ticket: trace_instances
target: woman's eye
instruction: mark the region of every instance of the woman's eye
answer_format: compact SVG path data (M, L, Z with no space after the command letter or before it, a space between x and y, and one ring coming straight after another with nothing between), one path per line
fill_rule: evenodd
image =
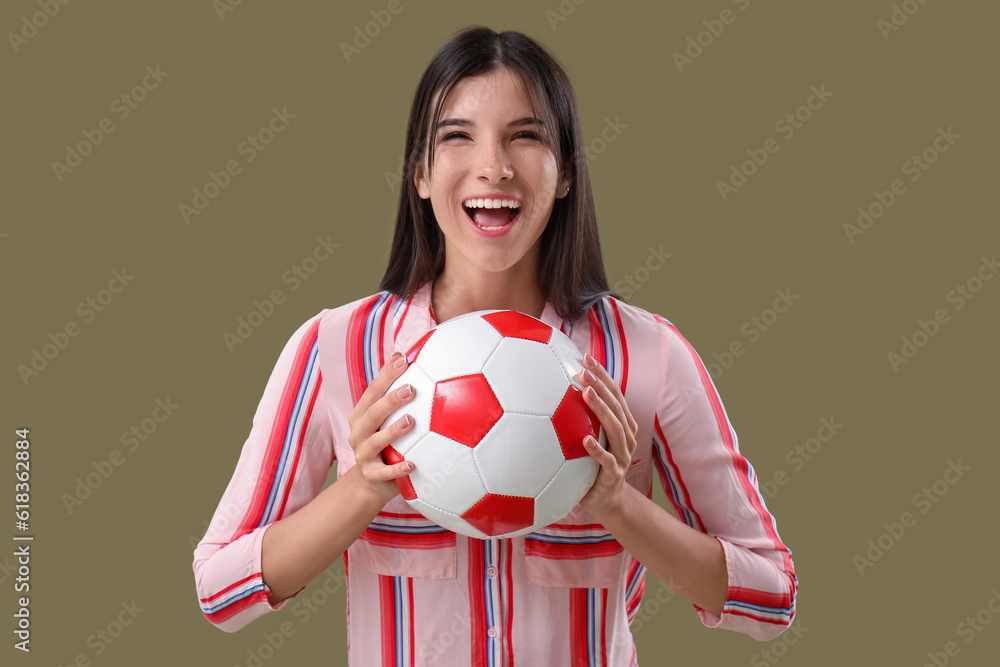
M447 141L453 139L462 138L469 139L469 135L463 132L450 132L440 137L440 141ZM540 135L531 131L523 131L515 135L515 138L526 138L537 141L543 141Z

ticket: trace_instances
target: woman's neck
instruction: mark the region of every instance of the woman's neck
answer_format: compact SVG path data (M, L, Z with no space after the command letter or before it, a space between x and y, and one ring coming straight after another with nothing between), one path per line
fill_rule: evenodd
M541 316L545 306L545 299L536 276L515 277L498 280L496 276L490 276L482 274L455 279L443 272L434 282L432 287L431 302L436 321L440 323L461 315L479 310L498 309L506 309L519 311L537 318Z

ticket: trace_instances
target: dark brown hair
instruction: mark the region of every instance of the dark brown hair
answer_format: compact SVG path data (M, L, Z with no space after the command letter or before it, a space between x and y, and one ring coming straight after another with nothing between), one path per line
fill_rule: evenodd
M605 295L611 294L606 280L586 156L573 90L565 71L540 43L515 30L498 33L486 27L474 26L460 31L435 54L418 84L409 115L400 198L389 260L380 288L407 299L425 283L438 277L444 267L445 251L444 238L434 216L430 201L420 198L414 180L415 166L423 162L426 150L428 169L433 169L434 147L430 129L438 123L443 103L453 86L460 80L507 68L519 79L533 107L539 104L549 137L557 137L556 158L561 170L568 162L570 193L556 201L541 239L539 275L543 293L561 317L575 320Z

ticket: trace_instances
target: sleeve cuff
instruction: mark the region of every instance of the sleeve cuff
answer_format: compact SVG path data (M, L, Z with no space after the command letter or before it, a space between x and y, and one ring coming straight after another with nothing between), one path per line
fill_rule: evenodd
M732 598L731 593L735 587L740 586L737 577L737 571L734 565L734 558L732 552L733 546L726 540L716 537L721 544L724 552L727 574L727 601ZM723 612L721 617L711 613L693 604L704 627L712 628L726 627L725 622L729 616L724 601Z
M261 573L261 582L263 585L265 593L270 596L271 590L263 576L262 564L262 550L263 536L272 524L269 524L257 530L254 535L254 542L252 546L253 561L253 571ZM277 611L284 607L289 601L300 593L302 589L296 592L296 593L273 605L265 598L262 603L268 607L270 611Z

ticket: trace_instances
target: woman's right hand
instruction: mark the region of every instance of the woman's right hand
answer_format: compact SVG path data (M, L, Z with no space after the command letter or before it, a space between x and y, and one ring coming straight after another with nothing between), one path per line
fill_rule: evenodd
M381 457L382 450L411 428L414 422L413 417L407 414L383 430L378 429L389 415L413 398L414 390L410 384L404 385L391 393L387 393L390 386L406 370L408 363L404 354L396 352L379 371L348 416L350 430L348 441L354 451L356 466L372 491L387 502L400 492L393 480L408 474L413 471L413 463L408 461L387 465Z

